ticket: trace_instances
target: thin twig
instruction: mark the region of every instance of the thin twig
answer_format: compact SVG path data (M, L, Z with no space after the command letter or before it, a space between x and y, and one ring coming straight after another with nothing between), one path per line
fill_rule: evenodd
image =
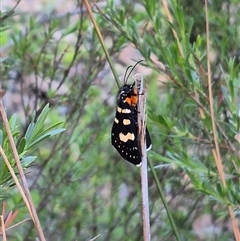
M172 24L173 23L173 19L169 10L168 6L168 2L166 0L162 0L163 5L164 9L165 12L169 22ZM172 27L171 30L172 28L172 32L177 42L179 51L182 58L184 57L184 55L181 44L180 43L178 36L176 32Z
M32 220L29 218L27 218L13 225L8 227L7 229L6 227L6 231L14 228L27 221Z
M0 153L5 163L8 168L9 172L10 172L15 183L19 191L19 192L21 195L26 206L29 211L30 214L32 218L33 219L29 203L25 194L21 186L13 169L11 166L11 165L1 145L0 146Z
M167 214L169 221L171 225L176 238L176 240L181 241L180 235L179 233L173 217L172 215L166 199L161 185L159 181L159 179L156 173L155 169L156 169L151 162L152 161L147 162L149 163L150 169L153 175L153 177L155 181L157 188L158 191L163 204Z
M116 71L114 65L113 65L109 54L105 44L102 36L98 26L96 22L90 6L88 2L88 0L83 0L84 2L84 4L88 12L90 18L93 24L99 39L99 40L104 52L109 64L113 74L116 82L119 88L120 85L119 82L119 79Z
M221 182L222 182L224 188L226 188L227 187L225 179L223 167L219 148L217 135L217 131L215 121L215 117L213 105L212 90L211 72L210 57L210 43L209 30L208 9L208 5L207 0L205 0L206 21L206 26L207 46L207 57L208 77L207 75L208 80L209 100L210 110L212 125L215 148L213 152L215 162L217 167ZM231 206L232 205L228 205L228 208L231 219L232 225L236 240L240 241L240 235L236 218L235 217L234 212ZM228 197L225 198L228 199Z
M3 215L0 215L1 225L0 226L3 238L3 241L7 241L6 237L5 226L4 219Z
M23 189L25 193L27 200L26 205L28 202L29 206L29 208L27 204L27 207L34 223L38 232L40 240L43 241L45 241L46 240L43 233L40 222L37 215L31 196L24 173L19 157L10 128L5 111L4 112L4 107L2 102L2 98L0 96L0 115L2 118L7 134L13 154L19 173L20 178L22 183Z
M22 0L18 0L15 5L10 11L6 12L3 14L2 15L0 18L0 23L2 26L2 22L7 18L14 14L15 10L19 4Z
M140 81L140 87L138 103L138 123L139 129L138 138L140 142L142 159L141 172L141 183L142 203L142 207L143 229L143 236L144 236L143 240L146 241L150 241L151 239L150 226L149 207L148 190L148 181L147 160L147 154L146 149L145 132L146 128L145 115L146 93L144 93L143 88L143 77L140 73L135 75L135 79L137 82L137 87L138 85L138 81Z
M88 241L93 241L97 239L97 238L101 236L101 234L98 234L98 235Z

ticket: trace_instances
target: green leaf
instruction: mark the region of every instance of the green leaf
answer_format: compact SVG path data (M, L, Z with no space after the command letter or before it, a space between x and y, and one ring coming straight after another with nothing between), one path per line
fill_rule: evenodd
M23 167L23 168L27 168L28 167L35 161L37 157L35 156L29 156L22 158L21 162Z
M173 124L170 119L166 116L160 115L156 115L152 113L154 112L150 112L148 115L149 118L153 121L159 125L161 125L168 129L168 130L171 129L172 129L173 125Z
M30 123L27 129L25 136L27 142L29 142L33 134L35 126L36 125L32 122L33 123Z
M27 138L23 137L20 142L19 145L18 149L18 153L21 154L25 149L26 143L26 139Z
M41 113L37 119L36 124L35 122L36 127L35 125L34 135L37 135L42 130L44 126L44 122L46 121L47 116L49 112L49 104L47 104L43 109Z
M16 126L17 118L17 117L15 113L10 119L9 121L10 129L13 130L14 130Z
M3 146L3 132L4 131L0 130L0 145Z
M38 143L42 141L48 137L58 134L64 131L66 129L61 128L57 129L53 129L63 123L61 122L59 122L52 125L48 127L45 127L45 122L47 118L49 111L49 104L47 104L43 109L38 118L37 119L36 123L30 123L25 136L26 140L25 149L27 149L27 150L31 148Z

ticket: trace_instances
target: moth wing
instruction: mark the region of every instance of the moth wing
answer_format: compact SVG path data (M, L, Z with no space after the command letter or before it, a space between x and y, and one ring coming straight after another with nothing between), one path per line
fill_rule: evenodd
M135 165L140 165L141 163L141 158L139 149L138 145L137 134L137 128L135 125L135 119L132 113L132 112L128 114L119 113L117 110L116 114L112 128L112 134L111 138L112 144L122 157L126 160Z

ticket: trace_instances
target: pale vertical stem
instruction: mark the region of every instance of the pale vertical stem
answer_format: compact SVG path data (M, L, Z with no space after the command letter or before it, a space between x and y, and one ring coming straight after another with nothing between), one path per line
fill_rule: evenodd
M20 193L27 208L28 209L32 219L33 219L33 218L30 206L27 198L22 188L12 167L11 166L11 165L5 154L5 153L1 145L0 146L0 154L5 162L6 166L7 165L9 172L10 172L15 183L17 188L18 188L19 192Z
M220 178L221 181L224 188L228 188L227 187L225 179L224 170L221 158L220 151L218 143L217 130L215 121L215 117L213 105L212 88L211 72L210 57L210 33L209 29L208 10L208 4L207 0L205 0L206 23L206 27L207 45L207 64L208 72L207 79L208 77L209 95L209 102L210 110L212 125L214 141L215 145L215 149L212 150ZM228 205L228 208L232 225L236 241L240 241L240 234L237 221L234 215L234 213L231 205ZM227 195L226 197L226 202L229 202Z
M7 241L6 235L5 228L4 218L3 215L0 215L1 224L0 222L1 226L0 224L0 229L2 233L3 241Z
M101 32L95 19L90 5L89 4L88 0L83 0L85 6L88 12L90 18L93 24L95 29L101 45L102 47L109 64L116 81L118 88L120 86L118 76L114 66L111 60L111 58L109 54L106 46L102 36ZM96 4L94 4L94 1L92 1L94 5L99 9L97 10L101 12L99 8L98 8Z
M141 172L141 182L142 204L142 211L143 227L143 231L144 241L151 241L150 224L149 208L148 189L148 182L147 161L146 147L145 134L146 127L145 116L145 110L146 98L146 94L143 90L142 85L143 87L143 77L140 73L135 75L135 79L137 82L137 86L139 86L139 82L137 81L141 81L140 84L139 92L138 109L138 123L139 129L138 138L140 142L142 158Z
M149 241L151 240L150 225L149 206L148 191L148 180L147 163L147 159L146 155L143 154L142 157L141 176L141 183L142 201L142 211L143 225L143 229L144 241ZM143 153L145 152L146 154L146 147L144 147L145 151L144 150ZM143 148L141 149L143 150Z
M168 3L168 1L166 0L162 0L163 6L169 22L172 23L173 23L173 19L169 10ZM184 55L182 47L180 41L176 32L173 28L171 28L174 36L177 42L179 51L182 58L184 57Z
M39 235L39 237L41 241L45 241L46 240L45 238L36 212L31 196L24 173L23 169L21 165L20 159L18 155L17 149L15 145L14 141L7 118L2 101L3 92L1 88L0 90L0 115L2 118L7 134L11 147L14 158L16 162L17 167L19 172L20 179L22 183L23 188L27 199L27 203L29 204L31 216Z

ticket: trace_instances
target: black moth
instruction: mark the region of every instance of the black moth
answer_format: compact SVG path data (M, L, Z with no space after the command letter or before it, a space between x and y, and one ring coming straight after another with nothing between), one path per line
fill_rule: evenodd
M137 117L138 113L137 109L138 95L137 90L133 87L135 86L135 82L132 84L127 84L124 77L124 84L119 90L117 97L117 104L116 113L113 124L112 129L111 136L111 140L112 144L123 158L134 165L141 166L141 154L138 139L138 128ZM147 150L151 150L151 141L149 133L146 127L146 146ZM139 62L132 68L132 70L136 66ZM128 75L128 78L131 73Z

